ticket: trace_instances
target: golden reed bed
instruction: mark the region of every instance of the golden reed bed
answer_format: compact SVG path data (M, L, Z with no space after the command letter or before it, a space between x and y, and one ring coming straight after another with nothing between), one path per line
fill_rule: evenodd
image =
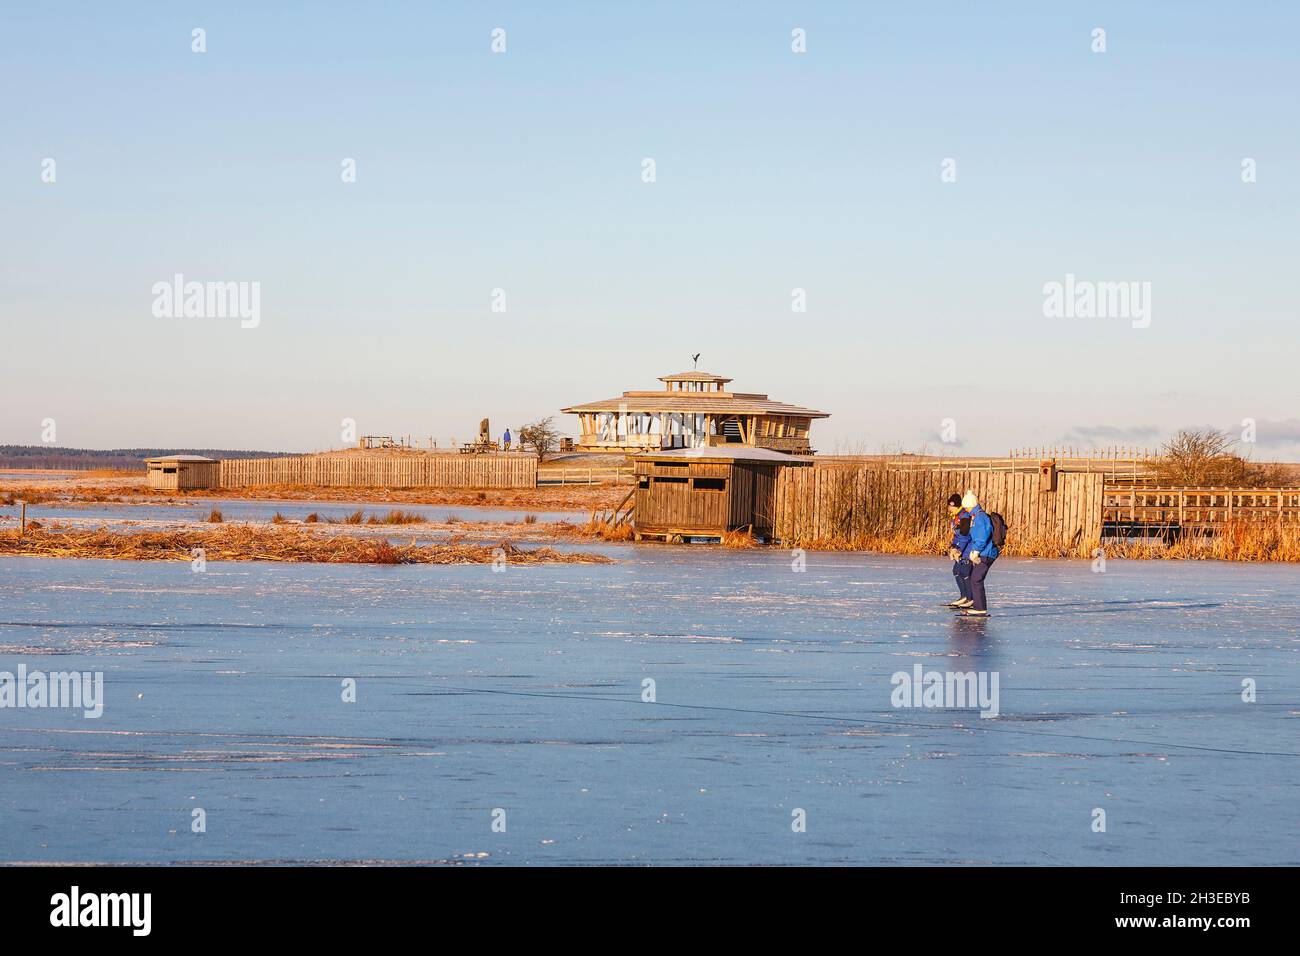
M1096 540L1069 547L1049 537L1027 539L1011 530L1011 539L1002 553L1009 557L1096 559L1100 553L1109 559L1209 560L1300 563L1300 525L1240 521L1227 523L1215 533L1191 531L1167 543L1154 539L1109 540L1103 547ZM950 533L943 529L929 531L828 537L799 542L797 546L808 551L856 551L903 555L946 555ZM584 535L605 540L620 541L632 538L632 529L626 523L613 531L607 523L591 522L583 530ZM731 548L755 547L755 539L744 531L724 535L720 545Z
M1014 527L1003 554L1009 557L1062 558L1097 558L1100 552L1105 558L1163 560L1213 560L1259 562L1300 562L1300 526L1242 522L1230 522L1215 533L1191 531L1167 543L1155 538L1094 541L1068 546L1050 538L1028 539L1016 536ZM899 533L889 535L872 535L851 539L839 537L800 543L805 550L860 551L909 555L946 555L949 536L947 532Z
M51 502L63 504L91 503L116 503L125 504L171 501L197 502L206 499L233 499L372 503L376 505L421 504L483 507L514 510L563 511L589 511L596 508L612 508L627 494L627 485L543 486L531 489L392 489L281 485L231 489L227 488L168 490L148 488L142 479L137 481L76 486L32 482L0 484L0 504L11 505L21 499L32 505Z
M59 557L128 560L193 560L199 548L205 561L264 561L373 564L488 564L503 560L508 564L575 563L608 563L612 560L599 554L561 552L552 548L518 549L506 541L498 545L457 543L427 545L393 544L387 540L340 534L317 533L290 526L263 526L237 525L201 530L127 532L30 529L23 536L15 529L0 531L0 556Z

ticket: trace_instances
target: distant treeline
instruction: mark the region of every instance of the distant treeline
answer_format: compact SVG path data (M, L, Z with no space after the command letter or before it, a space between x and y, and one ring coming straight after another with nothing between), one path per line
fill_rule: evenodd
M227 458L270 458L294 453L266 451L164 447L160 448L98 449L85 449L45 446L0 445L0 469L72 469L79 470L104 469L145 471L143 459L162 455L179 454L195 454L219 460Z

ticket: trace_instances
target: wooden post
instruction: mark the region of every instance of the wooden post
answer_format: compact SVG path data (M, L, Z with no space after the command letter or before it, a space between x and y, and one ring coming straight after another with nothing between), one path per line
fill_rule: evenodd
M20 508L20 536L25 535L26 517L26 502L24 501L19 502Z

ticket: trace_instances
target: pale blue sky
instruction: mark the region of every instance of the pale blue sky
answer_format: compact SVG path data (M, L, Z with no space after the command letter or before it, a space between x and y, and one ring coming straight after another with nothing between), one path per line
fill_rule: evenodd
M1258 458L1300 458L1294 275L1300 184L1300 15L1290 3L215 3L9 4L0 33L0 316L0 443L39 444L42 418L57 420L59 445L317 449L339 444L339 419L355 417L362 432L468 439L485 414L497 430L552 413L565 404L609 397L691 364L734 377L734 387L832 412L812 433L819 450L937 447L941 419L956 418L961 452L1003 454L1010 446L1058 442L1151 444L1179 426L1259 421ZM1070 274L1099 281L1151 282L1152 325L1135 330L1127 319L1044 319L1042 285ZM189 279L261 282L261 322L153 317L151 286L178 273ZM808 313L791 313L792 288L807 289ZM790 52L792 28L807 30L808 53ZM192 28L206 29L208 53L190 52ZM1242 184L1242 158L1257 160L1258 182ZM507 53L490 52L494 27L507 30ZM340 163L356 158L357 183L340 182ZM1106 29L1107 52L1091 52L1093 27ZM955 158L957 182L940 182L940 163ZM489 310L496 287L506 289L507 314ZM640 181L644 157L657 161L657 182ZM56 159L57 182L40 181L44 158Z

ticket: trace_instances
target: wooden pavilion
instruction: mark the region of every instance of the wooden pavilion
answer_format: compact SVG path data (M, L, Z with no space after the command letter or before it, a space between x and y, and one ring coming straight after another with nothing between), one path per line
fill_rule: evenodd
M732 379L697 370L659 377L665 388L651 391L625 391L620 397L562 408L563 412L579 415L581 426L580 450L631 453L678 448L707 448L737 445L803 455L812 454L809 435L812 419L829 417L829 413L771 400L766 394L731 392L727 387Z

